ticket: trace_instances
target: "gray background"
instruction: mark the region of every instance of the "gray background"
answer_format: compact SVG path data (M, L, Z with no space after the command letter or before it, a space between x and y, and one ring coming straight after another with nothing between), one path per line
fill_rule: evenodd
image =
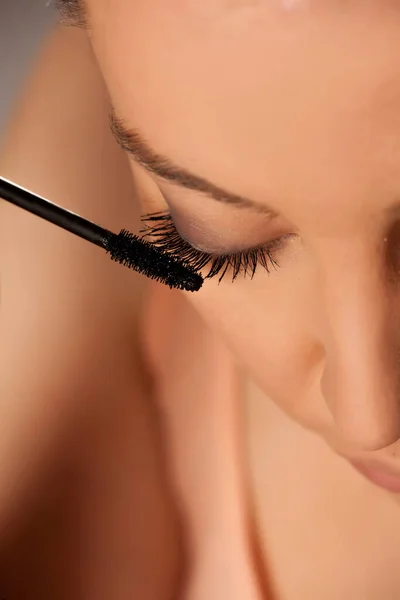
M1 136L5 121L15 98L19 91L44 34L55 20L56 13L53 7L47 7L48 0L0 0L0 136Z

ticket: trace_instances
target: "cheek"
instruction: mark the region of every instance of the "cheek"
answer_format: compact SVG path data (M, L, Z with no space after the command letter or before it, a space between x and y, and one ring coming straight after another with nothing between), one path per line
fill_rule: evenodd
M315 307L309 296L302 293L302 289L293 289L293 282L287 290L286 281L277 279L268 281L261 288L255 280L251 282L218 285L207 282L205 288L197 297L193 294L191 301L202 316L212 327L220 332L241 364L245 366L250 375L271 399L278 404L289 414L300 421L306 420L315 423L318 419L316 414L310 414L310 397L314 394L316 375L322 360L322 351L316 330Z

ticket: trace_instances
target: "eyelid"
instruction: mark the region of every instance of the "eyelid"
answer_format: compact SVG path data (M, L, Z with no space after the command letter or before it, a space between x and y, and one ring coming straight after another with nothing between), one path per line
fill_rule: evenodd
M255 251L260 248L264 247L265 248L274 249L278 250L286 241L293 237L293 234L284 233L265 242L251 246L238 247L234 249L227 250L217 246L211 241L209 246L198 243L193 241L181 233L175 223L174 224L177 232L184 241L196 250L217 257L221 257Z
M237 222L237 217L233 220L224 219L223 226L223 233L218 229L211 227L210 223L198 218L182 214L183 211L175 209L172 203L168 203L170 207L169 212L175 227L182 238L193 247L200 251L219 256L244 252L261 246L265 246L277 239L283 237L288 234L288 230L277 223L272 224L269 220L267 224L258 217L257 221L257 227L254 226L254 219L249 219L247 223L242 219L238 227ZM238 239L240 229L243 229L242 239ZM252 242L248 243L249 237L253 238Z
M205 253L217 255L223 255L227 253L227 249L216 241L215 237L209 230L204 228L193 219L184 223L187 225L182 228L179 223L179 219L173 219L175 228L181 237L194 248ZM229 254L239 250L230 249Z

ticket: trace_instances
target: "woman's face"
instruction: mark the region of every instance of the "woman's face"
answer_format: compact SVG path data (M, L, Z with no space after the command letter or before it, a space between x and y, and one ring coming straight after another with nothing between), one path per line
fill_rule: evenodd
M319 433L338 452L350 458L400 470L400 393L400 13L393 2L313 0L300 2L220 0L87 0L91 41L110 92L116 115L131 129L130 143L144 167L131 159L144 213L169 209L180 234L197 248L212 253L236 253L278 241L270 247L271 256L280 266L259 267L253 279L239 275L232 284L232 274L207 280L201 292L189 296L200 312L220 332L268 395L299 423ZM164 156L178 169L156 174Z

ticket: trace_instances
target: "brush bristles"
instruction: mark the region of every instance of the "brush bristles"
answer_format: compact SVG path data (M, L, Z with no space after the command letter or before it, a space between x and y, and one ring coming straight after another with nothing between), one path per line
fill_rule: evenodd
M199 290L203 283L203 278L198 273L170 254L157 248L154 244L139 238L126 230L122 230L119 234L111 234L105 242L105 248L111 259L144 275L161 283L168 285L169 287L193 292Z

